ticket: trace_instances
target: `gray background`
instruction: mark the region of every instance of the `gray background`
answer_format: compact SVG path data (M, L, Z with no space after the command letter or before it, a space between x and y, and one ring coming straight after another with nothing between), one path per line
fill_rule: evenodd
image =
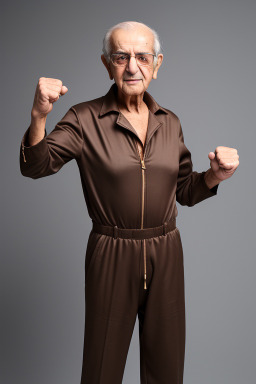
M47 131L51 131L71 105L105 95L112 83L100 59L103 37L106 30L118 22L132 20L144 22L158 31L163 45L164 60L157 79L152 81L148 90L160 105L172 110L181 120L186 144L192 154L194 169L200 172L209 168L208 153L220 145L237 148L241 163L233 176L219 185L218 195L190 208L177 205L179 214L176 222L181 231L184 253L187 331L184 384L249 383L255 383L255 322L255 133L255 31L256 5L254 0L234 1L229 0L207 1L200 0L174 1L83 1L36 1L2 2L2 19L1 28L3 60L1 87L2 124L1 135L2 196L1 245L1 382L5 384L72 384L80 384L85 310L84 295L84 266L86 246L91 223L84 200L77 166L74 160L64 166L57 174L37 180L22 177L19 168L19 148L21 139L30 122L30 114L37 82L40 76L59 78L70 90L56 103L47 120ZM136 322L125 369L123 383L139 384L139 355L138 322Z

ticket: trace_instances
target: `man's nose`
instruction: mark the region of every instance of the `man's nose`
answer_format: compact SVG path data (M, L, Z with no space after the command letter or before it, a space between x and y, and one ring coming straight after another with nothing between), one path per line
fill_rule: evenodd
M130 72L131 73L135 73L137 72L139 68L138 67L136 58L133 56L131 56L129 61L126 67L126 70Z

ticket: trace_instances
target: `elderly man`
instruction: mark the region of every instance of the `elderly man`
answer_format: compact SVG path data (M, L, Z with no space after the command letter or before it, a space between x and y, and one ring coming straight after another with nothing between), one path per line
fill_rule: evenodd
M77 161L88 212L93 224L87 244L85 263L85 290L86 308L82 376L80 384L121 384L129 347L137 315L139 321L141 384L182 384L183 378L185 347L185 307L183 253L180 232L176 225L177 208L176 200L182 205L192 206L216 194L220 182L230 177L239 165L237 150L221 146L209 153L210 167L206 172L198 173L192 170L191 154L185 145L180 120L171 110L161 107L146 90L152 79L156 79L163 58L157 33L144 24L135 22L123 22L112 27L104 37L102 60L113 83L106 95L92 100L73 105L48 136L45 129L46 117L59 97L68 91L60 79L40 78L37 86L31 114L31 124L23 136L20 149L20 167L22 175L35 179L57 173L63 165L73 159Z

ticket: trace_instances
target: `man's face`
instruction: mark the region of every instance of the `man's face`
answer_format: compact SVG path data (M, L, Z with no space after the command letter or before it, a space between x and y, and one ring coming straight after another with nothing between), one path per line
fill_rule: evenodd
M112 62L107 63L103 54L101 58L109 73L110 79L114 79L119 89L125 94L130 96L142 94L148 87L153 77L155 80L157 77L157 72L163 60L163 54L158 54L158 62L155 68L152 66L139 66L136 61L135 57L131 57L129 63L125 66L116 67ZM111 45L111 53L124 52L134 55L137 53L154 53L154 38L152 32L148 29L144 27L139 27L132 30L127 30L117 29L113 31L110 39ZM130 79L137 79L137 81L129 82Z

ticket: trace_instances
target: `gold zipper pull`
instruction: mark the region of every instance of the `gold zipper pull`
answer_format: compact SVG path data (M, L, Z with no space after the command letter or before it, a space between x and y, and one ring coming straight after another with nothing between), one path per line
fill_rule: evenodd
M26 160L24 150L24 146L22 144L22 150L24 162L26 162Z
M145 162L144 164L144 159L141 159L142 169L146 169Z
M147 289L146 282L146 275L145 273L144 284L144 289Z

